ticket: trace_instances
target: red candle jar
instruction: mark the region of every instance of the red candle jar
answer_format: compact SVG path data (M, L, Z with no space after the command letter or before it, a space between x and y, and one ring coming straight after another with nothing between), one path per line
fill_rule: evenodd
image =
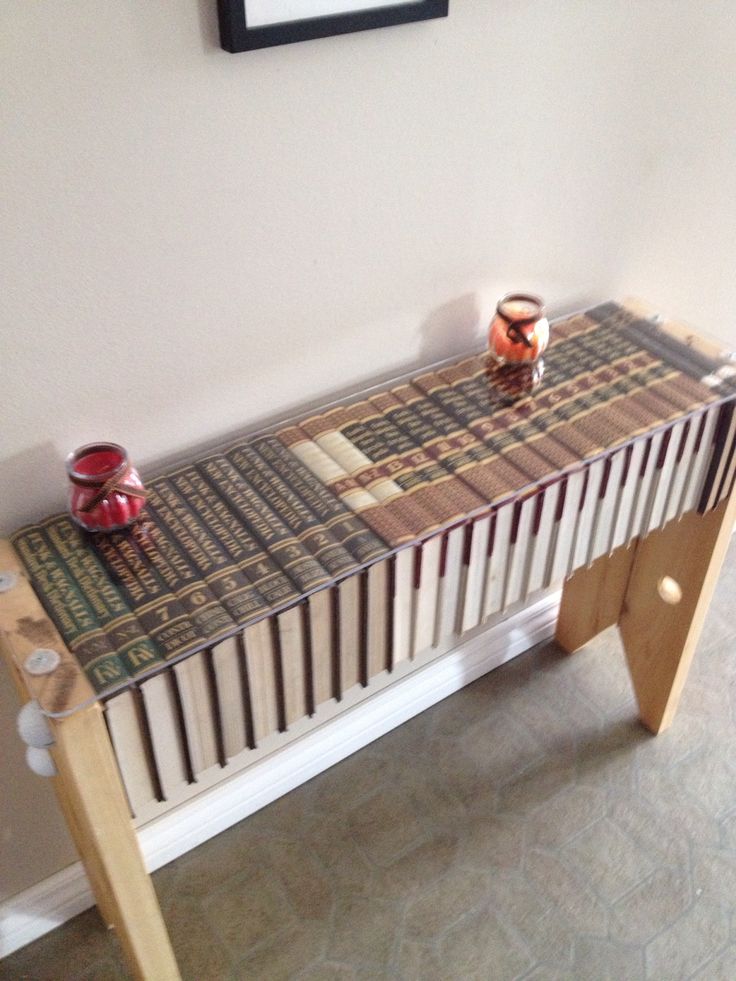
M145 505L146 493L137 471L130 463L127 452L123 447L113 443L95 443L80 447L68 456L66 466L71 485L69 507L72 518L83 528L90 531L109 531L123 528L135 521Z
M500 364L517 364L536 361L546 348L549 340L549 325L542 300L538 297L530 294L512 293L503 297L498 303L496 313L489 327L489 352Z

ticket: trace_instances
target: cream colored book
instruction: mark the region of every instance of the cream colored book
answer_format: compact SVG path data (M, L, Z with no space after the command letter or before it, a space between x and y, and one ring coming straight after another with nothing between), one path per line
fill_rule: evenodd
M144 733L144 726L133 691L127 690L109 699L105 705L105 715L115 754L132 813L136 815L157 799L156 789L148 761L148 755Z
M271 618L260 622L245 630L243 635L248 701L250 709L255 748L259 746L264 739L279 730L279 687L277 681L277 661L275 639L275 620Z
M163 795L167 800L174 797L188 781L185 738L180 725L173 680L170 670L166 670L139 685L148 719L154 756Z
M437 607L434 646L457 633L458 609L463 567L464 526L458 526L445 532L444 554L441 564L441 573L438 586Z
M495 512L492 548L488 559L483 601L482 614L484 620L502 609L510 548L510 539L513 519L514 501L500 505Z

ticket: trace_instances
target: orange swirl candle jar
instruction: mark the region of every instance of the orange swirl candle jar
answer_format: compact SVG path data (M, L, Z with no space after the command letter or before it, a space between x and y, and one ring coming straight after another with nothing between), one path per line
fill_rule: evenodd
M542 299L531 294L509 293L498 302L496 313L490 324L488 346L491 354L497 362L506 365L516 365L536 361L546 348L549 340L549 326Z
M109 531L123 528L135 521L145 505L146 492L137 471L130 463L126 449L114 443L95 443L80 447L68 456L66 466L71 486L70 491L69 508L72 518L83 528L89 531Z

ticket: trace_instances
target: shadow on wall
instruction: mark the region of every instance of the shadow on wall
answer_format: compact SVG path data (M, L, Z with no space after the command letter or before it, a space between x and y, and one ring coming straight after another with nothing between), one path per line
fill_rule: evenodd
M430 363L478 347L480 338L479 327L480 315L478 299L475 294L467 294L442 305L429 314L419 328L421 336L420 353L420 363Z
M203 46L204 50L209 50L214 47L220 48L220 41L218 20L217 13L217 4L210 0L199 0L199 16Z
M25 523L35 520L66 507L67 483L64 457L50 440L0 460L0 535L6 536Z

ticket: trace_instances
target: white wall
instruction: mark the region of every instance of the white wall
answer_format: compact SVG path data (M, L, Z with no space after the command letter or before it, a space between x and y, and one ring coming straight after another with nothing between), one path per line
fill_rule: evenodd
M736 95L732 82L736 32L732 2L680 0L452 0L448 19L232 56L217 48L214 0L33 0L5 0L0 9L3 150L2 199L0 530L6 532L64 502L63 456L81 442L108 437L125 444L144 466L281 410L400 365L461 349L487 323L496 296L512 287L536 289L559 311L592 300L635 293L735 343ZM19 771L2 805L20 836L31 805L30 777ZM45 852L49 872L69 859L62 837Z

